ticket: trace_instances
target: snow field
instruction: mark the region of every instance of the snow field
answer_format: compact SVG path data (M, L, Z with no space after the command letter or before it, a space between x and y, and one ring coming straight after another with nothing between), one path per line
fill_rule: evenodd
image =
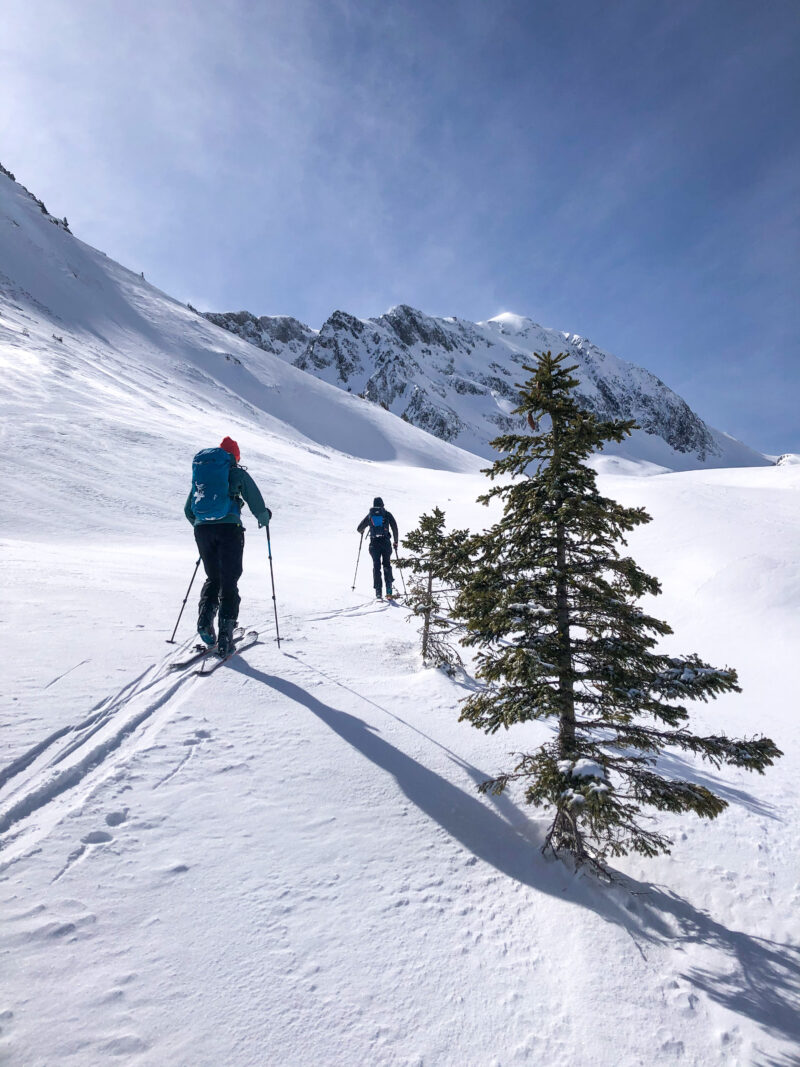
M797 1042L795 1003L800 965L797 949L796 717L777 701L783 659L797 636L796 615L784 595L796 579L787 539L795 482L770 469L752 473L758 489L716 476L620 479L605 489L664 513L637 534L636 558L659 557L667 590L657 605L676 628L675 645L737 665L745 692L699 710L709 729L770 733L788 754L764 778L676 765L676 773L705 776L732 804L715 823L673 819L674 857L619 863L626 887L607 889L539 856L545 822L507 797L494 801L477 796L474 784L508 764L510 750L531 742L540 726L488 738L457 720L457 702L466 690L437 672L420 670L416 635L401 606L372 602L364 552L356 594L349 591L358 537L345 529L329 534L322 557L303 523L285 545L277 507L273 543L283 643L277 652L266 571L258 569L259 536L249 533L242 621L261 630L261 643L208 680L165 673L171 617L155 632L135 630L136 656L121 625L94 634L93 658L38 693L38 740L44 739L48 708L85 716L96 703L109 710L116 729L155 706L83 779L19 823L0 858L20 856L1 876L11 988L27 990L3 1028L10 1063L204 1063L568 1063L789 1063ZM78 659L77 634L40 614L35 630L65 658L37 676L43 686ZM141 604L153 604L180 551L154 544L138 583L154 582ZM101 571L122 588L141 560L127 546L108 547ZM97 552L73 549L67 580L88 585L97 574ZM409 483L419 474L418 499L448 491L454 476L396 470ZM781 552L783 579L773 605L758 560ZM46 765L77 739L62 737L21 778L40 786ZM743 520L720 545L715 521L732 508ZM50 545L32 545L26 565L46 576ZM110 621L117 594L101 585L92 599ZM742 632L750 592L761 589L752 600L756 631ZM129 669L112 669L117 647L132 658ZM385 499L401 518L408 507L389 489ZM96 680L81 702L79 680L88 669ZM34 676L13 691L25 706ZM178 605L187 584L175 576L173 597ZM672 569L687 584L671 595ZM36 718L18 722L29 742ZM767 492L769 521L758 526ZM680 568L682 551L695 567Z

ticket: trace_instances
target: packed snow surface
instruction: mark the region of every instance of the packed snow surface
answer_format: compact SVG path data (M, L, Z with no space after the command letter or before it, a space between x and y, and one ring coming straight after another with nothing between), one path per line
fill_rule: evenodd
M676 843L671 857L617 862L618 884L609 887L539 853L547 821L513 794L483 798L475 787L548 734L536 724L489 738L458 720L459 703L475 682L421 668L417 631L402 605L373 600L366 551L354 583L360 517L380 493L406 533L434 504L445 509L450 524L480 527L491 515L473 501L486 486L475 458L228 335L65 233L10 181L0 175L0 356L3 362L1 532L4 565L2 751L0 759L0 1059L10 1067L348 1065L790 1065L800 1056L799 718L793 675L800 635L800 465L634 476L640 464L603 456L600 486L626 504L644 505L655 519L630 539L633 553L665 586L656 608L676 629L667 647L738 667L743 691L698 709L697 728L772 736L786 755L762 778L667 756L663 769L708 784L731 804L716 821L659 816ZM169 669L193 645L194 584L174 647L167 644L197 559L183 511L192 453L231 434L274 513L271 535L282 642L277 648L265 536L248 518L241 623L260 632L258 643L207 678Z

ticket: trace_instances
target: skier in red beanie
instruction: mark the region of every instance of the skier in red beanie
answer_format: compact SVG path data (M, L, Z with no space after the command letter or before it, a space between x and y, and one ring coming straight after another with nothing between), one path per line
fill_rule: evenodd
M237 463L237 465L240 461L240 450L237 442L226 435L223 439L219 447L233 456Z
M238 583L243 567L244 529L241 520L241 503L246 502L261 527L268 527L271 515L255 482L245 468L239 466L240 452L237 442L226 435L218 448L204 449L193 458L192 486L185 505L185 515L194 528L195 538L207 577L201 591L198 614L198 633L203 642L209 645L217 644L217 651L222 656L228 655L233 646L233 632L237 624L240 601ZM218 609L218 637L213 626Z

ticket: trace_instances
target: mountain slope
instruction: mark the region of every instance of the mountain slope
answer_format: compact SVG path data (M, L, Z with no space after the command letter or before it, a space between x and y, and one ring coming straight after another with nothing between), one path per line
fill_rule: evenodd
M581 396L586 407L607 418L634 418L641 429L625 445L608 447L608 453L679 469L768 464L769 459L708 425L678 396L648 371L608 354L583 338L544 328L520 316L504 314L486 322L474 323L454 318L435 318L402 304L377 318L362 320L339 310L333 313L319 332L282 317L256 319L247 312L206 315L215 323L328 382L361 395L435 435L483 456L491 456L490 439L521 425L510 413L516 405L516 384L525 376L522 367L536 351L567 351L577 365Z
M477 460L357 397L350 396L224 332L66 231L61 223L44 212L40 203L5 173L0 175L0 359L4 380L3 433L5 442L18 442L23 468L3 466L0 521L12 519L19 506L14 488L23 472L28 494L27 512L49 524L92 508L105 513L117 506L128 510L132 519L163 518L175 502L153 499L147 481L155 462L175 471L174 491L185 493L187 462L195 450L228 434L238 438L250 460L258 455L289 477L292 456L322 446L327 463L331 450L367 461L399 462L448 470L475 470ZM120 479L120 456L125 454L128 467L124 481ZM83 450L80 468L74 468L75 449Z

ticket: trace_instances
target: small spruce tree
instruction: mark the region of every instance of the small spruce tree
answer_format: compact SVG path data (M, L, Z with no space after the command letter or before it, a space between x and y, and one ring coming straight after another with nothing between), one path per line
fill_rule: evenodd
M564 355L538 354L515 414L526 415L533 433L504 435L491 442L502 454L486 472L492 481L510 475L479 498L484 504L497 497L503 502L502 519L462 547L474 561L455 602L456 616L466 624L465 644L478 647L477 674L487 685L464 702L461 718L488 732L533 720L553 720L556 734L532 753L520 754L516 768L482 784L483 792L500 793L512 779L525 781L525 801L554 813L543 847L605 870L605 859L634 851L649 856L669 851L670 839L642 823L643 807L715 818L728 804L705 786L665 776L657 768L658 753L669 747L698 755L717 767L725 763L761 773L782 754L769 737L735 740L721 734L701 737L690 730L685 703L739 690L735 670L710 667L696 655L672 656L658 650L659 641L673 632L667 624L647 614L637 603L644 594L659 594L660 584L620 551L627 533L651 519L642 508L627 508L599 493L588 456L609 441L621 442L635 426L631 421L603 421L579 407L573 391L578 382Z
M445 530L445 513L435 506L431 514L423 514L416 529L407 534L401 543L410 554L397 563L411 572L405 602L412 615L422 620L420 631L423 661L427 664L443 668L450 674L463 665L452 639L464 628L449 617L458 584L460 549L468 535L467 530L457 530L447 534Z

